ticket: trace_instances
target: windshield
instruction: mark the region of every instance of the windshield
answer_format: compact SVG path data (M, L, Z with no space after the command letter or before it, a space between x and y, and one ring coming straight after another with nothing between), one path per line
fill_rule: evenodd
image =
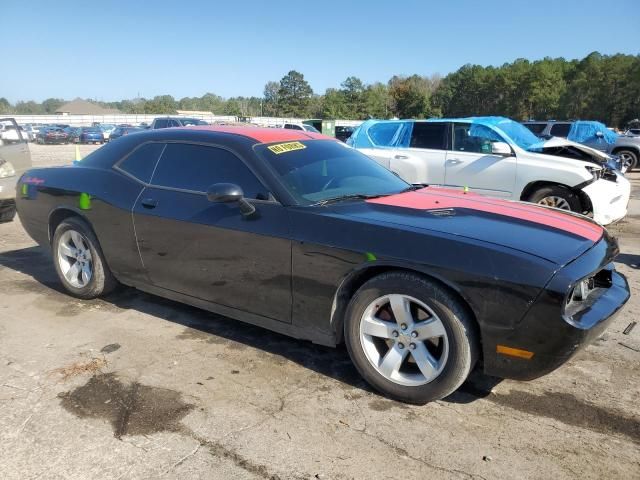
M197 119L180 119L183 126L203 125L207 125L209 124L205 121Z
M305 131L316 133L321 133L321 132L311 125L303 124L303 127Z
M470 134L474 137L478 126L489 127L483 130L485 136L492 127L505 134L515 144L519 147L525 150L537 150L541 148L543 141L531 132L530 130L520 123L504 117L487 116L486 117L448 118L442 119L434 118L427 121L443 122L447 121L450 122L471 123ZM497 132L492 131L493 135L488 135L489 141L502 142L506 141Z
M357 195L373 196L397 193L407 189L410 185L365 155L337 141L331 140L311 140L300 142L291 142L268 145L257 145L256 153L270 166L276 176L297 201L305 206L338 197Z
M527 128L521 124L512 120L504 118L493 120L494 117L489 117L486 121L481 118L473 119L473 123L477 123L496 127L506 134L510 139L522 149L527 150L532 146L541 142L541 140Z

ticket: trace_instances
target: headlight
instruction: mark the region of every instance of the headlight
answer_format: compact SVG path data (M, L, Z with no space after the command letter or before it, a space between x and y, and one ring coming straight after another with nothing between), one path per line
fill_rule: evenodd
M3 178L10 177L15 175L15 170L12 164L6 160L0 159L0 178Z
M575 283L566 296L565 300L564 311L564 316L570 318L589 307L604 291L612 285L612 272L610 268L605 268L596 273Z
M594 180L601 178L603 169L601 167L593 166L585 166L585 167L593 176Z

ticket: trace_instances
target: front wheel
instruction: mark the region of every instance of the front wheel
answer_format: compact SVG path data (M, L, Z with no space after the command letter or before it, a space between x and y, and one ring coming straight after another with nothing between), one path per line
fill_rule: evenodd
M629 172L633 170L638 167L638 157L637 153L631 150L621 150L616 152L616 155L618 155L624 164L627 163L629 164L628 170Z
M84 299L91 299L109 293L117 286L117 281L109 269L97 239L87 224L79 218L72 217L65 220L56 228L52 244L52 249L56 271L66 290L74 296Z
M436 282L412 273L390 272L375 277L364 284L350 302L346 315L344 329L346 345L353 363L366 381L386 396L408 403L421 404L444 398L453 392L466 380L478 357L479 343L476 325L468 311L453 294Z
M581 213L582 210L580 201L576 194L564 186L556 185L550 185L539 188L529 195L526 201L560 209Z

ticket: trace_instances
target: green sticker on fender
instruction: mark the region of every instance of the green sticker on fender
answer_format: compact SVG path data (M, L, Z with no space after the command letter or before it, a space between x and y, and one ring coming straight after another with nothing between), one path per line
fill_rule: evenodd
M89 194L85 193L81 193L79 197L79 208L82 210L87 210L91 209L91 197Z

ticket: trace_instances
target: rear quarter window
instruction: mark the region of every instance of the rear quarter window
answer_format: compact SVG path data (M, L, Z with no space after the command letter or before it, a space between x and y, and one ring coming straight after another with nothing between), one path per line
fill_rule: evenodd
M396 138L397 134L404 124L400 122L394 123L390 122L388 123L381 123L373 125L368 129L368 134L374 144L378 146L391 146Z
M136 149L118 164L118 168L145 183L149 183L159 158L165 147L165 143L149 143L143 145Z

